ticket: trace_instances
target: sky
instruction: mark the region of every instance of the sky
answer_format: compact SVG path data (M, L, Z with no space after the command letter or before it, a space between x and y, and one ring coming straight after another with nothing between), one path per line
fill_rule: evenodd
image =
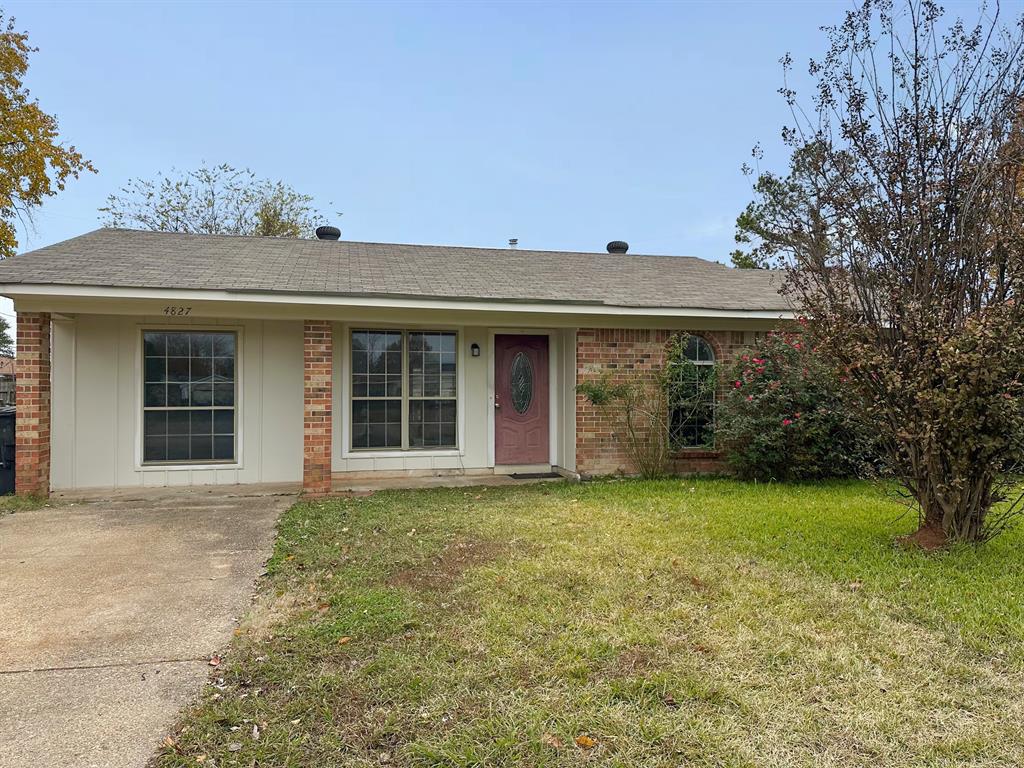
M779 58L788 51L799 65L797 87L804 86L805 63L826 48L821 26L839 22L851 2L505 3L11 3L3 7L39 50L32 58L26 82L44 109L58 116L62 139L76 146L99 169L46 202L20 237L20 249L31 250L99 227L98 208L130 179L211 163L245 167L311 196L348 240L506 247L509 238L518 238L520 248L602 251L609 240L627 240L632 253L689 255L728 262L736 216L751 198L750 180L740 170L757 142L766 150L761 169L782 169L787 158L778 136L789 115L777 90L783 82ZM947 7L973 17L977 4L952 2ZM1021 3L1003 3L1006 12L1020 12Z

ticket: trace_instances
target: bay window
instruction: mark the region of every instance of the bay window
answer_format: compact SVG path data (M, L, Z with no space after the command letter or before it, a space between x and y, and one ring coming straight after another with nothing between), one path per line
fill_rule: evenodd
M351 379L351 449L406 449L457 448L457 355L455 332L433 331L359 330L351 331L350 359Z

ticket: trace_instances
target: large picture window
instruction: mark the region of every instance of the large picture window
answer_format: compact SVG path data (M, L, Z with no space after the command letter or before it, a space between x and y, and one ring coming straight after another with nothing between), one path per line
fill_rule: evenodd
M376 330L353 330L351 336L351 449L419 449L456 447L457 401L457 359L455 332Z
M144 376L143 387L143 462L150 463L233 462L236 458L236 335L232 332L188 331L143 331Z

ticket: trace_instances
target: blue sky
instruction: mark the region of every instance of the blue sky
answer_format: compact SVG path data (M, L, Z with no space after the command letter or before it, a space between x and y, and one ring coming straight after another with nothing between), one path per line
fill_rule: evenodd
M788 114L776 90L782 82L778 58L789 50L801 64L825 48L818 26L838 21L849 2L615 3L463 3L283 4L259 3L105 4L32 2L6 5L40 51L33 57L27 82L42 106L60 119L62 135L94 162L100 173L73 183L38 213L35 231L21 232L22 249L38 247L96 228L98 206L130 178L210 162L245 166L313 195L349 240L500 246L516 236L523 248L601 250L609 239L626 239L635 253L683 254L727 261L735 217L750 198L750 183L739 170L756 141L768 150L764 165L778 167L785 161L777 136ZM951 3L951 9L971 13L975 5Z

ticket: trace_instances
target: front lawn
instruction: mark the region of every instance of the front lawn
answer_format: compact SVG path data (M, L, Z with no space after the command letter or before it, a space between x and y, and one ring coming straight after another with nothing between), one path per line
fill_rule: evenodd
M285 515L260 598L210 685L157 761L160 766L815 766L1011 766L1024 764L1024 534L1015 531L979 549L966 548L930 556L893 547L893 537L912 530L915 522L869 484L845 483L808 486L751 485L725 480L681 480L391 492L324 503L300 503Z

